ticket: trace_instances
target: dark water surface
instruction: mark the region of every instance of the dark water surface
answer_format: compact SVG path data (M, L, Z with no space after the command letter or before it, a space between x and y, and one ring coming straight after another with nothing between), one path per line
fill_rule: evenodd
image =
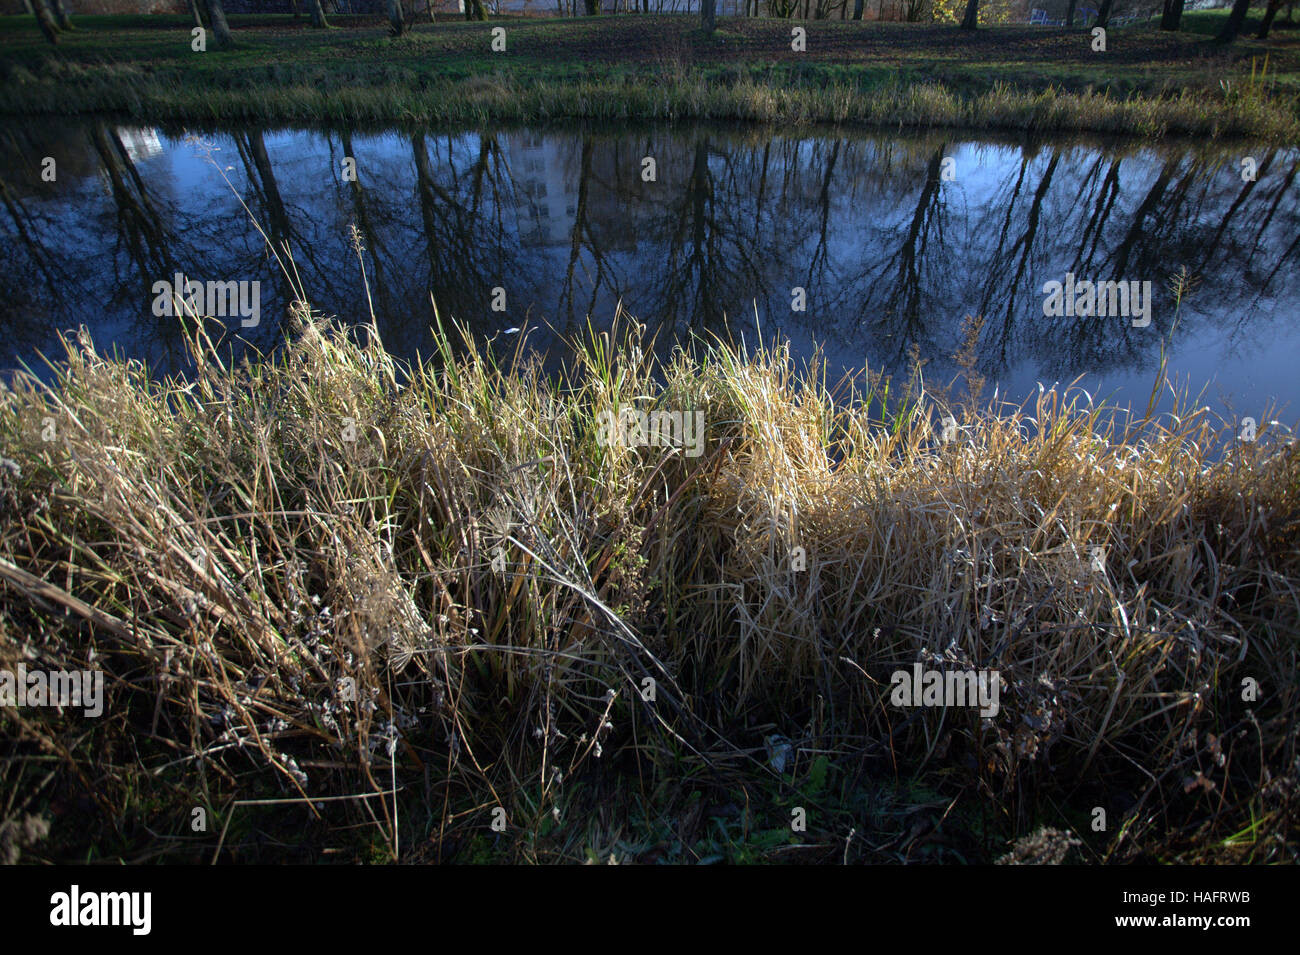
M1081 375L1092 393L1144 407L1165 345L1169 372L1224 415L1300 419L1300 282L1300 150L1294 148L1107 145L1080 141L982 141L963 135L784 134L778 130L505 131L481 134L252 130L201 134L102 123L32 124L0 130L0 369L58 352L56 332L85 323L99 347L146 360L161 374L184 366L177 318L155 315L156 284L178 274L202 282L259 282L260 314L255 328L228 317L230 331L263 350L275 347L293 290L267 249L286 245L313 308L354 321L374 313L385 346L402 357L429 353L433 306L502 344L508 328L535 327L528 342L556 354L562 336L609 324L619 300L668 346L693 331L781 334L801 357L823 345L832 372L863 367L902 374L919 353L928 382L951 381L967 315L984 316L975 354L979 371L1013 401ZM1069 277L1149 289L1149 317L1044 315L1045 285ZM1179 306L1170 287L1182 269L1191 282ZM42 181L42 159L55 159L56 181ZM1258 164L1255 182L1242 178L1244 156ZM645 156L655 159L655 181L644 181ZM356 182L345 177L343 159L356 159ZM364 247L365 282L351 229Z

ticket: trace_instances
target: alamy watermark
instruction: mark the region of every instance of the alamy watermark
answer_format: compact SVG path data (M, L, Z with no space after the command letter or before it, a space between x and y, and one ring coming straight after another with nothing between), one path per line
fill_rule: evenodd
M51 895L50 925L58 927L96 926L129 926L135 936L148 935L151 930L151 891L83 891L74 883L67 892L57 892Z
M15 671L0 670L0 706L27 707L48 706L82 708L86 717L99 717L103 712L103 696L104 674L102 670L60 671L28 670L25 664L19 663Z
M1133 318L1132 327L1140 328L1149 326L1151 319L1152 281L1103 281L1077 280L1073 272L1066 272L1066 282L1048 281L1042 289L1044 295L1043 314L1047 317L1120 317Z
M693 458L702 455L704 425L703 412L654 411L647 413L638 409L623 407L616 416L612 411L604 410L597 414L597 442L602 447L616 446L639 447L653 446L666 447L684 447L685 456Z
M178 311L213 317L240 317L242 328L258 327L260 320L260 281L209 281L205 283L188 279L179 271L171 281L161 280L154 283L151 290L155 296L152 305L153 315L160 317L174 317Z
M1000 708L999 702L1001 679L998 670L937 670L924 668L921 663L915 663L911 671L897 670L891 676L892 689L890 699L893 705L901 707L979 707L980 716L990 718L997 716Z

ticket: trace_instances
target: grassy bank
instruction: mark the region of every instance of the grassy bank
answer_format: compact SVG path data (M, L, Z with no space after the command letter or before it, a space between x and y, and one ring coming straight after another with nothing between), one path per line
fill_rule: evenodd
M191 52L184 18L88 18L54 50L23 17L0 18L0 112L18 115L114 112L148 121L308 123L325 122L470 125L567 119L620 120L731 119L786 123L815 122L1105 132L1143 135L1250 136L1282 143L1299 139L1300 40L1289 30L1262 44L1247 37L1227 48L1198 33L1167 34L1144 25L1111 30L1106 53L1093 53L1087 31L1003 26L968 34L945 25L809 22L808 52L792 52L788 21L724 19L714 39L705 40L690 17L626 17L419 24L410 36L393 41L379 22L321 32L286 18L232 18L239 45L228 51ZM506 27L506 52L490 51L492 27Z
M108 696L103 717L35 708L0 710L0 787L7 844L30 860L148 860L985 861L996 859L1295 861L1297 848L1297 599L1300 580L1300 449L1275 428L1216 457L1227 427L1190 407L1169 418L1110 423L1079 396L1048 392L1026 410L1004 409L871 379L868 393L835 391L777 347L746 355L704 346L657 369L634 329L591 337L559 379L447 342L426 366L401 369L377 345L302 315L295 342L273 362L227 369L200 335L190 381L152 383L144 371L73 343L49 385L20 375L0 395L0 668L104 669ZM999 712L892 706L890 674L919 661L932 668L995 668L1003 681ZM703 453L602 443L599 414L632 407L702 414ZM935 429L949 412L959 430L945 443Z

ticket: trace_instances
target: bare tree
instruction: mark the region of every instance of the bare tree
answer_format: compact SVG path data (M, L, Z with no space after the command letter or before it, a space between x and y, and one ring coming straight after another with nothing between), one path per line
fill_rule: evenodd
M1094 24L1095 27L1107 28L1109 24L1109 20L1113 10L1114 0L1103 0L1098 16Z
M52 0L52 6L56 21L60 29L64 31L73 31L75 27L72 22L65 0Z
M704 32L706 36L711 37L715 30L716 26L716 0L701 0L701 21Z
M202 28L205 26L200 8L200 4L199 0L189 0L189 8L193 18L195 27Z
M315 28L325 29L329 27L327 19L320 0L310 0L310 17L311 25Z
M1179 31L1181 16L1183 12L1184 0L1163 0L1162 15L1160 29L1164 31Z
M49 0L33 0L34 14L41 32L50 43L57 45L59 29L53 12L49 4Z
M201 0L206 8L207 18L211 24L217 47L227 47L233 45L233 38L224 11L221 0Z
M977 29L978 19L978 6L979 0L968 0L964 18L960 27L965 30L973 30Z
M1262 40L1267 38L1273 22L1278 12L1283 4L1284 0L1269 0L1266 7L1264 17L1259 31L1256 38Z
M403 34L408 30L404 17L401 2L401 0L388 0L387 8L390 25L390 35L395 37Z
M1216 38L1219 42L1230 43L1236 39L1240 32L1250 5L1250 0L1235 0L1227 21Z

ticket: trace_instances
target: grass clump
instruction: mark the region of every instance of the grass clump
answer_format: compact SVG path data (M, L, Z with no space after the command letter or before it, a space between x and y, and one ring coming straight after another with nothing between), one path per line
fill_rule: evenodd
M963 400L868 375L855 386L828 387L817 361L799 369L779 343L746 351L704 342L661 360L624 316L609 333L588 332L560 374L442 330L432 359L407 368L385 353L372 328L347 331L300 310L292 339L277 356L235 366L197 329L187 378L162 381L75 338L47 380L19 373L0 390L0 668L104 669L108 695L104 717L7 707L0 714L5 825L34 816L51 822L24 859L611 861L990 861L1001 858L1295 861L1297 584L1300 580L1300 449L1276 428L1222 453L1223 429L1198 408L1127 418L1071 392L1046 391L1024 409ZM996 668L1003 680L1000 713L890 706L890 674L920 661L934 668ZM630 409L701 414L704 452L602 442L600 415ZM1056 833L1051 853L1020 852L1044 831ZM791 831L793 809L806 810L808 831ZM1103 832L1089 825L1099 805L1109 820Z

